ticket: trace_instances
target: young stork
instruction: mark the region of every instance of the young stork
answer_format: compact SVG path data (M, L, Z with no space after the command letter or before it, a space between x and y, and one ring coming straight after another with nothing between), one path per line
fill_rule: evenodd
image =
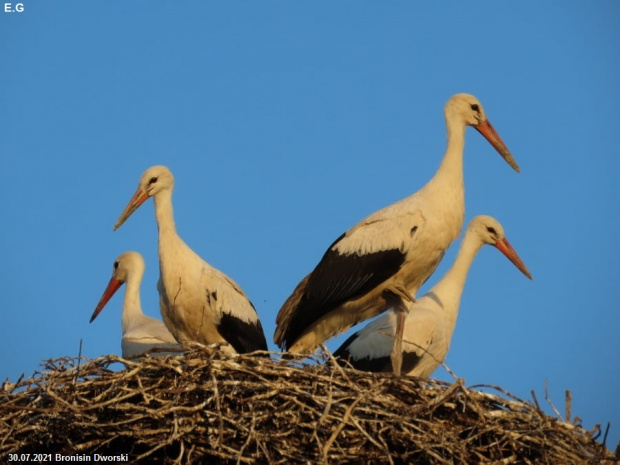
M458 314L462 291L471 265L477 253L484 244L493 245L501 252L526 276L531 279L533 278L505 236L501 223L489 216L477 216L469 224L454 263L441 280L412 306L405 320L403 339L403 372L409 376L427 377L443 362L449 349ZM394 332L397 317L393 311L389 311L351 336L333 355L348 361L356 368L363 371L384 372L392 372L392 364L390 358L394 344Z
M519 168L509 151L489 121L481 104L473 95L457 94L448 100L444 111L447 129L447 148L439 169L430 181L418 192L369 216L343 234L329 247L316 268L301 281L279 311L274 341L282 348L294 353L305 353L314 350L320 343L362 321L377 315L390 308L397 310L399 323L396 334L402 334L402 327L409 302L413 302L418 289L434 271L448 246L460 233L464 218L463 155L466 126L471 125L479 131L518 173ZM400 373L400 343L403 338L397 338L394 353L396 374Z
M140 299L140 287L145 267L143 258L139 253L130 251L122 254L115 259L112 276L105 290L90 319L91 324L118 289L126 282L126 286L122 316L122 338L121 343L123 358L143 353L154 348L174 349L173 353L180 353L183 349L161 321L144 315L141 308Z
M193 341L205 344L223 343L222 349L232 353L245 353L268 349L265 336L255 308L238 285L230 278L201 259L178 235L173 218L172 197L174 177L166 166L152 166L141 176L137 190L114 226L114 230L118 229L136 209L149 198L153 197L159 237L160 276L158 286L161 313L165 324L179 342Z

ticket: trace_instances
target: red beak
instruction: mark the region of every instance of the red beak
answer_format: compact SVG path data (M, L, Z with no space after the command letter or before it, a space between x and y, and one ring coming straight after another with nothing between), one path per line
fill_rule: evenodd
M147 191L143 189L139 187L127 205L114 226L113 231L117 230L129 217L129 216L147 200L149 196Z
M502 240L498 241L494 246L501 252L527 277L532 280L532 276L514 249L510 244L506 238Z
M109 282L99 302L90 319L90 324L96 318L110 299L121 286L124 283L112 277Z
M477 126L474 126L489 142L499 153L504 159L515 171L520 172L520 170L515 160L497 132L488 120L485 120L480 122Z

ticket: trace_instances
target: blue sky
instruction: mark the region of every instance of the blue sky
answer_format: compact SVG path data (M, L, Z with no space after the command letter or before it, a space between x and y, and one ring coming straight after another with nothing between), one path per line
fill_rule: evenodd
M270 2L41 2L25 0L23 13L0 13L1 76L0 95L0 170L3 314L0 380L34 372L42 359L77 355L81 338L86 357L120 352L122 295L117 295L93 324L87 323L108 281L115 257L128 249L143 253L147 268L142 287L142 305L146 314L159 317L157 291L157 239L152 202L146 203L117 233L111 230L146 167L165 163L175 175L174 215L180 235L203 258L236 279L257 307L271 348L277 310L301 278L314 267L332 240L367 215L418 190L436 171L445 148L444 103L456 92L474 93L523 170L517 175L476 131L468 129L465 152L466 221L481 213L495 216L535 278L531 283L493 248L483 249L471 269L447 365L468 384L494 384L528 400L533 389L542 401L546 379L553 402L564 412L564 389L573 392L573 414L580 415L586 428L612 422L608 446L613 449L620 436L620 302L616 287L620 281L620 231L617 134L620 123L620 5L617 1L583 2ZM456 242L422 292L434 283L451 264L458 246ZM335 351L344 336L327 343ZM441 368L436 377L451 379Z

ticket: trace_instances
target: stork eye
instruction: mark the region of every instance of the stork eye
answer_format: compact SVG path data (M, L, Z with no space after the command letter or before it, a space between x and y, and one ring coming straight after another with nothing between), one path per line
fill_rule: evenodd
M486 228L488 232L494 235L496 235L497 234L495 229L492 227L489 226Z
M117 262L116 260L114 263L114 269L116 270L118 268L119 264L118 260Z
M153 183L157 182L158 178L156 177L152 177L149 181L149 185L151 184L155 184Z
M479 105L477 104L471 104L470 106L473 111L479 112Z

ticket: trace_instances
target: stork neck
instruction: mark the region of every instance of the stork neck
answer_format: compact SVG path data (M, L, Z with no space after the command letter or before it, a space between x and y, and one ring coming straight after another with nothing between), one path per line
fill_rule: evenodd
M466 232L465 236L453 265L431 291L435 293L440 298L443 303L443 309L447 316L450 320L453 328L457 317L462 293L469 270L474 259L482 244L478 237Z
M122 321L122 326L123 334L127 331L132 320L143 314L141 307L140 296L140 285L142 276L131 275L126 282L126 286L123 306Z
M173 214L172 199L172 190L166 190L158 193L154 198L155 212L160 238L169 234L176 234L176 231Z
M461 123L448 120L446 121L447 129L447 148L444 157L435 177L447 177L456 180L460 179L462 184L463 174L463 154L465 142L465 131L466 127Z

